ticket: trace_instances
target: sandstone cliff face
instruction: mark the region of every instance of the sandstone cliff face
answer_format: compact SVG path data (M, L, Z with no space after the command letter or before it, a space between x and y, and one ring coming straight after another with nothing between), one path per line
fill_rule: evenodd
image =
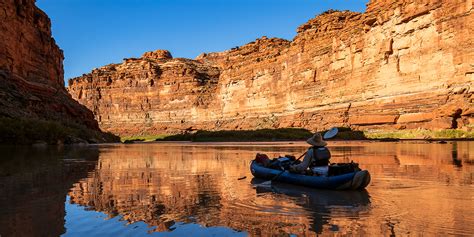
M76 123L84 125L89 128L97 130L98 126L91 111L73 100L64 87L63 62L63 54L51 36L50 21L46 14L36 7L34 0L1 0L0 6L0 117L19 118L36 118L71 123Z
M180 130L200 119L196 114L210 114L215 110L209 106L217 92L217 85L219 77L219 68L187 59L173 59L168 51L158 50L154 52L145 53L141 59L125 59L122 64L111 64L95 70L89 74L69 81L69 88L74 97L93 111L101 128L119 134L138 134L145 128L150 132L158 132L169 129Z
M314 130L337 126L349 126L356 129L451 128L462 128L471 129L474 122L473 97L474 65L474 49L473 34L474 22L472 0L415 0L392 1L372 0L368 5L366 13L340 12L329 11L298 27L298 35L291 41L264 37L241 47L234 48L225 52L202 54L196 60L170 59L169 53L146 53L141 59L128 59L122 64L105 66L81 77L70 80L69 91L73 97L93 111L102 128L120 134L156 133L198 129L216 130L291 127L302 127Z

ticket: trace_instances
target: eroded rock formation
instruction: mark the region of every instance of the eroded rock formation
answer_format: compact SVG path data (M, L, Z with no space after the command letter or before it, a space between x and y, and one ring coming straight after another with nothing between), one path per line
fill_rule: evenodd
M337 126L348 126L358 129L383 129L428 128L432 129L461 128L471 129L474 122L473 97L474 65L474 49L473 34L474 22L472 0L413 0L393 1L371 0L365 13L328 11L297 28L298 35L291 41L263 37L253 42L224 52L203 54L194 60L182 59L172 59L167 51L148 52L138 59L125 59L123 63L110 65L96 69L90 73L70 80L68 89L73 97L93 111L101 128L120 134L158 133L198 129L212 130L293 127L302 127L314 130Z
M1 0L0 6L0 117L49 120L69 124L77 124L98 131L98 125L91 111L71 98L64 86L63 61L63 53L57 45L51 35L51 23L46 14L36 7L34 0Z

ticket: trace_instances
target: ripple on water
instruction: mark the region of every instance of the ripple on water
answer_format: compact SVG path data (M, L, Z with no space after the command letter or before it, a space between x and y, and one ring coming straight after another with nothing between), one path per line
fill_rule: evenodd
M271 187L259 187L255 188L256 195L249 195L245 198L236 200L232 203L232 207L236 209L245 209L252 210L258 213L266 213L274 215L291 216L297 216L301 217L306 216L321 218L325 219L330 216L343 217L360 216L360 214L370 209L370 197L366 191L361 191L347 192L310 189L298 186L274 183Z
M474 212L472 211L474 200L473 195L468 193L474 193L473 187L471 187L441 184L432 180L417 180L411 179L389 178L385 177L377 180L381 185L375 185L369 188L372 194L373 208L378 214L372 215L380 215L381 219L384 219L387 226L397 233L409 233L411 232L437 235L442 234L468 235L474 233L474 226L464 226L463 223L474 223ZM472 215L466 214L466 209L470 212Z
M98 146L96 152L75 152L82 158L89 154L91 158L64 163L41 159L32 154L33 159L10 163L1 166L9 176L0 181L0 186L7 195L0 195L4 206L12 206L11 212L0 209L0 233L11 233L29 229L38 233L45 229L65 229L73 236L145 235L151 229L160 235L186 233L192 226L208 235L215 233L210 227L226 226L226 233L235 234L234 230L248 231L250 235L276 235L290 233L301 235L352 235L375 236L402 235L472 235L474 231L474 204L473 167L466 159L472 156L474 143L467 142L448 145L399 143L352 143L330 144L335 163L353 160L372 173L372 182L364 192L342 192L308 189L274 183L273 189L265 190L252 188L248 163L258 151L272 155L305 150L303 146L288 147L273 143L263 146L240 145L236 147L231 144L215 146L208 144L193 146L182 144L148 144L129 146ZM64 195L70 197L64 206ZM245 175L248 179L237 180Z

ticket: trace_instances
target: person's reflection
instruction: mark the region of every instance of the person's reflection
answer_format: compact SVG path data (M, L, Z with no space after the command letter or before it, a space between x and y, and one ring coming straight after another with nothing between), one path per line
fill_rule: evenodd
M58 236L65 233L65 208L66 194L71 186L80 179L86 177L88 173L94 169L99 154L97 148L51 147L39 148L23 147L0 147L0 153L4 155L0 160L0 236Z
M343 191L323 190L313 189L281 183L275 183L270 187L256 185L256 192L261 193L272 192L298 198L301 202L298 201L296 204L301 206L307 210L311 215L312 226L310 230L322 235L324 227L329 224L332 210L337 209L340 214L341 211L345 212L349 212L353 215L369 209L370 199L368 192L366 190L356 191ZM339 226L328 226L328 228L334 231L338 231ZM263 181L254 178L252 181L253 184L257 184Z

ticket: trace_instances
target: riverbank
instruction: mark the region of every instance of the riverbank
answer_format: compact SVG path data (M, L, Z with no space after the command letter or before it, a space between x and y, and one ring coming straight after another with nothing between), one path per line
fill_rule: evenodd
M363 134L369 139L389 139L412 140L474 140L474 131L468 131L456 129L433 130L419 129L415 129L411 130L406 130L384 131L368 131Z
M110 133L106 133L86 128L82 125L73 122L65 124L55 121L36 119L16 119L4 117L0 117L0 144L30 145L35 144L53 145L60 144L96 143L117 142L121 141L119 137Z
M182 141L205 142L233 141L237 142L242 141L283 141L300 140L304 140L313 135L309 130L297 128L281 128L279 129L269 129L247 130L238 130L216 131L204 131L200 130L195 133L181 134L165 137L162 139L157 139L157 141L163 140L164 141Z
M121 139L124 143L162 141L180 141L203 142L241 142L264 141L303 141L311 137L313 133L309 130L297 128L286 128L282 129L270 129L248 130L209 131L204 131L200 130L196 132L192 133L169 135L162 134L158 135L139 136L133 137L124 137ZM375 140L386 141L409 140L474 140L474 131L467 131L454 129L438 130L427 130L423 129L409 130L379 131L375 130L369 131L358 131L347 128L339 128L339 132L336 137L330 140ZM320 131L323 134L327 131Z

